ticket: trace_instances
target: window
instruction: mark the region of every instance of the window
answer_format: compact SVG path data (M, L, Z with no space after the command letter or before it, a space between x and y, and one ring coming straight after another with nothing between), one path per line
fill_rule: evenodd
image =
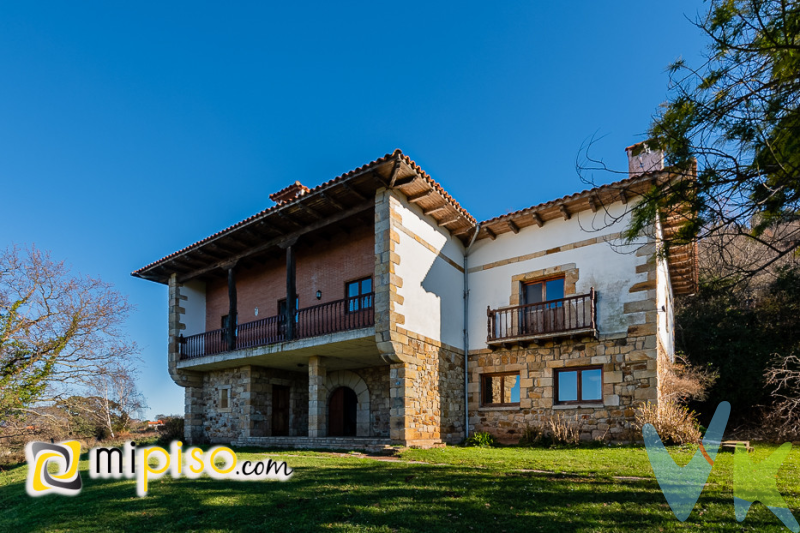
M345 287L347 302L347 312L353 312L363 309L372 308L373 304L372 287L372 279L370 277L346 283Z
M481 376L481 404L484 406L518 406L520 402L520 379L518 373L506 373L504 374L493 374Z
M219 391L219 410L230 410L230 400L229 396L230 390L229 388L220 388Z
M559 278L529 283L524 283L522 289L523 304L533 304L562 299L564 298L564 278Z
M555 370L555 392L556 402L561 404L580 403L602 402L602 366Z

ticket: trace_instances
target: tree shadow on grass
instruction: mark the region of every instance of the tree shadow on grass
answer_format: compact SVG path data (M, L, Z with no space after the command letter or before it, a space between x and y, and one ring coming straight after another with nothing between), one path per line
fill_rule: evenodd
M70 530L75 531L317 531L324 529L339 531L506 531L666 531L682 529L689 524L716 530L740 531L742 527L780 531L782 526L767 510L754 508L743 525L735 521L731 494L710 488L705 491L686 525L674 518L655 480L621 482L607 477L576 476L514 472L499 473L492 470L396 463L378 463L365 459L329 460L297 457L293 477L287 482L266 481L258 482L219 481L204 477L197 480L164 478L151 482L149 496L137 498L132 480L93 480L83 471L84 489L77 497L47 496L34 499L26 495L23 480L0 488L0 531Z

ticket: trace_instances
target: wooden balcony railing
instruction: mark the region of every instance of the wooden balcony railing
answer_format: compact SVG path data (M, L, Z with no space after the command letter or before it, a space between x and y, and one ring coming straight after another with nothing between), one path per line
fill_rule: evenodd
M592 287L589 294L571 296L564 298L540 303L493 309L487 309L488 319L488 344L555 337L572 334L596 332L596 293Z
M367 327L374 325L374 293L361 295L297 310L295 316L294 339L306 338ZM286 341L286 315L278 315L237 325L235 335L235 349L250 348ZM187 337L181 336L179 340L181 359L185 360L229 351L226 328L223 328Z

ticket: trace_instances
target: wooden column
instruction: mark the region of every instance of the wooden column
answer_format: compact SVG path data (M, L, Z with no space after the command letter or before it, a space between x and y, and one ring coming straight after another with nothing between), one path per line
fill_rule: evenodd
M235 350L236 346L237 305L237 294L236 290L234 266L229 266L228 271L228 285L229 305L227 337L228 350Z
M296 311L295 307L296 303L296 268L294 252L294 246L290 245L286 247L286 288L287 292L286 299L286 340L293 340L295 337L295 317Z

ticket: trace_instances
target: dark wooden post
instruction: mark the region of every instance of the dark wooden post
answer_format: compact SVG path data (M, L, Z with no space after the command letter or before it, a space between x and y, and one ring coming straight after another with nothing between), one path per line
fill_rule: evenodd
M228 284L229 306L227 338L228 349L232 351L236 349L236 336L237 314L237 293L236 291L234 265L228 268Z
M286 302L286 340L293 340L295 337L295 317L296 311L295 307L296 301L296 268L293 244L286 247L286 287L287 291Z

